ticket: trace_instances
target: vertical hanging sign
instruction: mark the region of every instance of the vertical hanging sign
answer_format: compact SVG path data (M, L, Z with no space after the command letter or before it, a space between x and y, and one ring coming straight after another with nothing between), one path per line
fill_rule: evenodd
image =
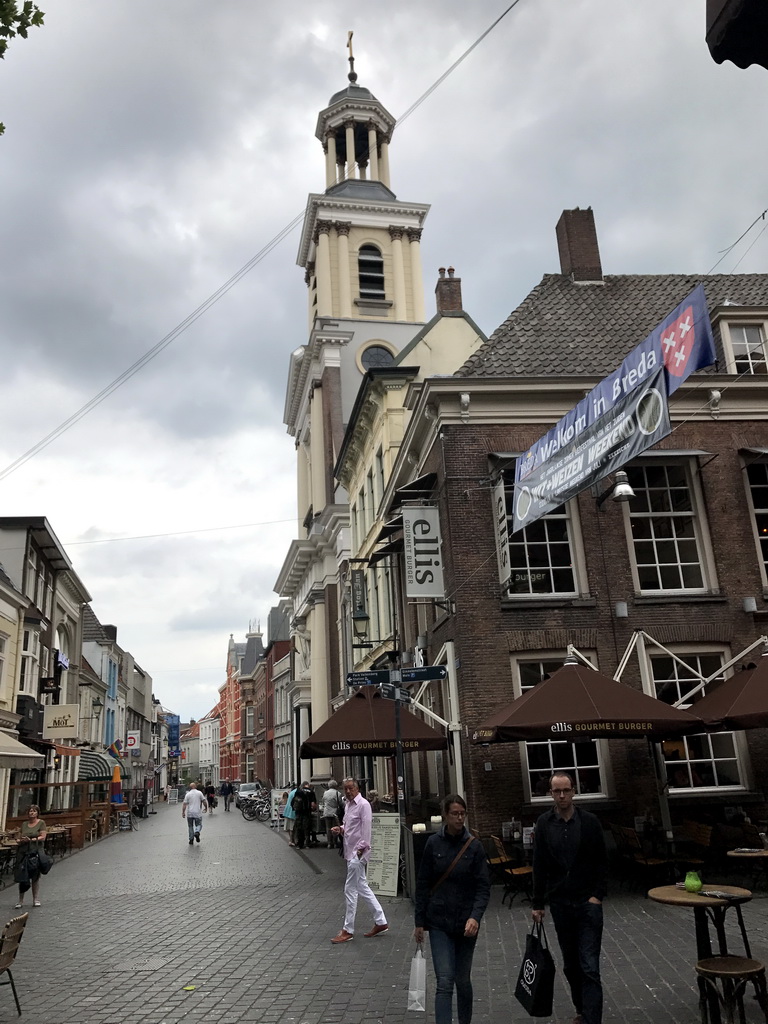
M501 473L492 488L492 493L494 524L497 550L497 558L499 573L499 580L502 585L506 585L510 577L509 528L506 505L505 484L503 473Z
M405 580L405 592L407 598L431 598L442 599L445 593L444 589L439 512L435 507L403 508Z

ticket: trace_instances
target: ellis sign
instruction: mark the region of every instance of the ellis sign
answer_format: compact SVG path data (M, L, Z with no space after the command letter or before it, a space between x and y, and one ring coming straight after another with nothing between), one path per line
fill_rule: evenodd
M404 547L405 563L405 592L407 598L444 598L444 591L439 514L438 509L433 507L403 508Z

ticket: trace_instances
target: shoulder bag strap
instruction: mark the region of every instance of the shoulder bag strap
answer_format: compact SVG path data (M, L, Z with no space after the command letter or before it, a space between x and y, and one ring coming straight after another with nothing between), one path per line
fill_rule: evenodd
M451 863L437 882L432 887L430 890L430 895L444 882L469 846L473 842L474 837L470 836Z

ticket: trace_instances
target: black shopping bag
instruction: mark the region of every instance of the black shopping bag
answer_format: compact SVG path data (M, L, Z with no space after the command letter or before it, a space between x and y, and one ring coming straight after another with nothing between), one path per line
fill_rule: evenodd
M531 932L527 935L525 955L519 973L514 995L531 1017L546 1017L552 1014L555 967L542 924L534 924Z

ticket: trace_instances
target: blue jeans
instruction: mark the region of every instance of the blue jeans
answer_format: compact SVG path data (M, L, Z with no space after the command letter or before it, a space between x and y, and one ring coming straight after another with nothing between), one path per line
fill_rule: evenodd
M432 960L437 979L435 998L435 1024L451 1024L453 992L455 986L459 1024L470 1024L472 1016L473 993L471 981L471 967L476 944L476 937L468 938L461 934L450 934L431 927L429 931Z
M195 826L198 826L198 831L202 832L202 818L195 818L187 814L188 833L190 842L193 841L194 837Z
M577 1013L582 1014L584 1024L602 1024L603 995L600 974L600 958L603 921L603 905L586 902L576 905L553 903L550 908L563 960L563 972L569 984L573 1003Z

